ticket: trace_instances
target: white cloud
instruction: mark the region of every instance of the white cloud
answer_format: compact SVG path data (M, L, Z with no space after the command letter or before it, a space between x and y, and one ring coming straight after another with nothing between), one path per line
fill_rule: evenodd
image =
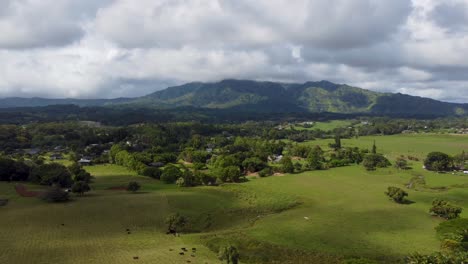
M170 85L191 81L212 81L229 78L300 82L325 79L380 91L400 92L459 102L468 101L468 36L460 6L468 6L468 0L397 0L391 1L369 0L257 0L104 0L2 0L0 7L0 96L97 97L139 96Z

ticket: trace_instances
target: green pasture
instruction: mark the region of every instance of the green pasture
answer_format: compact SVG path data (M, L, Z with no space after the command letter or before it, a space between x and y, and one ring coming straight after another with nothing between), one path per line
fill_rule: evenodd
M377 260L383 263L393 263L401 257L414 252L430 253L441 249L434 228L443 220L429 215L430 204L436 198L446 199L464 208L463 217L468 217L468 175L429 172L422 169L420 161L411 163L412 170L400 170L389 168L368 172L356 165L327 170L263 178L252 178L249 182L212 187L180 188L145 177L138 176L133 172L117 165L101 165L85 167L95 178L92 184L92 191L83 197L73 197L73 201L63 204L48 204L36 198L19 197L14 190L14 183L0 183L0 198L10 198L9 204L0 208L0 263L70 263L188 263L220 263L214 252L222 243L232 243L239 248L244 259L254 263L269 262L273 259L286 263L336 263L345 258L364 257ZM468 149L468 137L430 134L364 137L342 140L344 146L371 147L375 139L378 150L391 160L400 155L411 155L422 159L429 151L440 151L455 154ZM176 237L165 234L164 218L177 211L189 218L189 233ZM413 204L402 205L389 201L384 192L389 185L406 189ZM111 187L125 186L130 181L136 181L142 184L141 192L134 194L123 191L107 190ZM417 190L404 187L415 176L424 176L427 185ZM181 247L198 248L195 257L178 255ZM303 144L319 144L326 150L330 140L315 140ZM28 188L37 189L42 187L28 184ZM127 235L126 228L132 231Z
M294 129L299 130L312 130L319 129L325 131L329 131L333 130L337 128L344 128L348 127L352 124L352 120L333 120L329 121L319 122L314 122L312 126L309 128L304 128L303 126L299 126L299 125L294 126Z

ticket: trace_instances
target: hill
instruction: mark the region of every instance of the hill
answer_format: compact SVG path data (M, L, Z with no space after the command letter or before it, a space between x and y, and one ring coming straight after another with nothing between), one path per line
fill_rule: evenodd
M375 92L343 84L337 84L326 81L314 82L307 82L303 84L287 83L263 82L244 80L225 80L214 83L190 83L165 89L143 97L127 102L132 105L138 105L164 107L175 107L188 106L206 108L254 110L264 112L313 112L346 113L398 114L415 115L465 115L468 111L468 104L459 104L443 102L431 99L407 95Z
M224 81L210 83L194 82L172 87L138 98L100 99L87 100L81 99L9 98L0 99L0 107L4 108L13 107L30 107L60 104L73 104L81 106L110 106L167 109L181 107L190 107L212 109L224 109L250 111L269 113L323 113L321 112L348 114L362 113L367 114L400 115L446 116L457 115L466 115L468 111L468 104L462 104L443 102L431 99L401 94L381 93L350 86L345 84L337 84L326 81L300 83L289 83L263 82L247 80L222 80Z

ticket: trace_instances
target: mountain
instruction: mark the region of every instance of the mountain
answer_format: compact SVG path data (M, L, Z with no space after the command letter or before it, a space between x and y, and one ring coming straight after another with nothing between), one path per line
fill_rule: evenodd
M389 115L414 115L437 116L466 115L468 111L468 104L460 104L443 102L431 99L407 95L375 92L343 84L337 84L326 81L299 83L262 82L247 80L222 80L224 81L210 83L194 82L172 87L138 98L100 99L89 100L81 99L6 98L0 100L0 107L22 107L41 106L59 104L75 104L81 106L99 106L166 109L171 108L190 107L212 109L228 109L236 111L251 111L267 113L286 113L290 112L301 113L319 113L323 112L336 113L357 113Z
M407 95L375 92L343 84L337 84L326 81L308 82L302 84L288 83L262 82L243 80L225 80L214 83L204 83L196 82L168 88L126 103L132 105L165 108L188 106L204 108L236 109L243 110L253 110L263 112L307 112L356 113L419 115L435 115L439 116L452 115L464 115L468 113L468 104L460 104L443 102L431 99Z
M133 99L127 98L105 99L52 99L36 97L30 98L10 97L8 98L0 98L0 108L26 107L34 107L54 105L75 105L84 107L89 106L104 106L114 104L119 104L131 101Z

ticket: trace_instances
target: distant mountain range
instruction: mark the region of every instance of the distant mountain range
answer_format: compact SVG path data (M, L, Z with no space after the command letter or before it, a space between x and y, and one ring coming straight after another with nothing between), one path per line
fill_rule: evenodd
M8 98L0 99L0 108L45 106L49 105L68 104L84 106L131 107L164 109L180 107L190 107L214 109L228 109L268 113L303 112L309 112L313 113L322 112L350 114L361 113L375 114L430 115L443 116L468 114L468 104L462 104L443 102L431 99L401 94L383 93L375 92L343 84L337 84L326 81L314 82L307 82L302 84L292 83L262 82L246 80L225 80L218 82L210 83L194 82L168 88L139 98L97 99L55 99L33 98Z

